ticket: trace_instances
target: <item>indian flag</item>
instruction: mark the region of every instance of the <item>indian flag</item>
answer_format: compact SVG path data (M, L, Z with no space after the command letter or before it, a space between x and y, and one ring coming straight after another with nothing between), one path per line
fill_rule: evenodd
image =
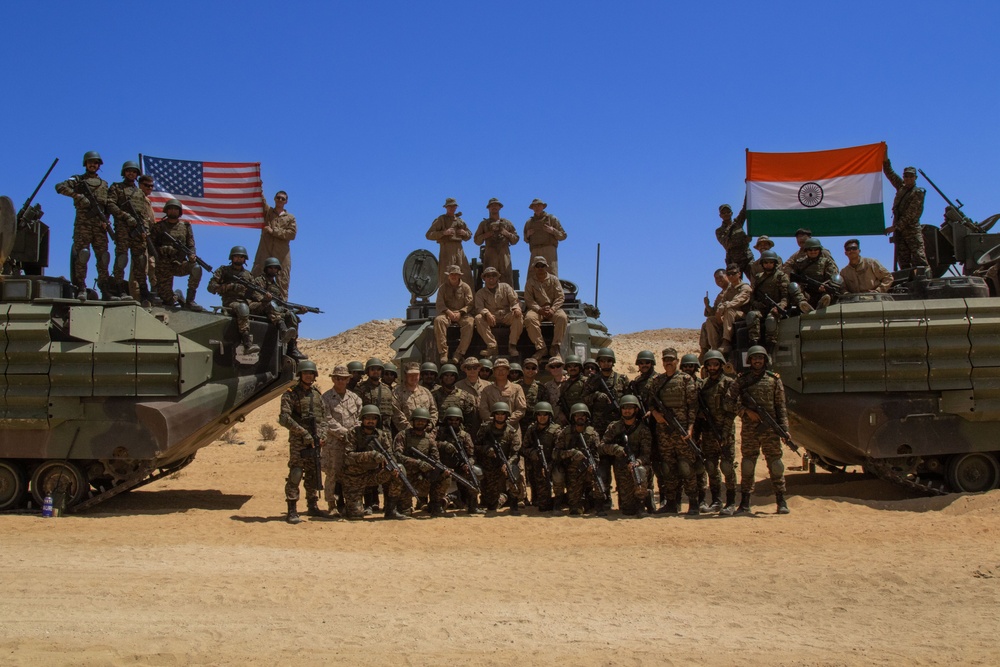
M798 228L809 228L817 236L834 236L883 234L885 225L882 198L882 164L887 150L884 142L868 145L824 151L793 153L764 153L747 151L747 204L748 231L749 235L792 236Z

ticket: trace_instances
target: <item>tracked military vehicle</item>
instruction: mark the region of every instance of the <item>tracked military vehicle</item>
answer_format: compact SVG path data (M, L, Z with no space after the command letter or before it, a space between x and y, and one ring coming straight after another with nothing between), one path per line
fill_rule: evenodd
M996 268L1000 253L1000 234L989 233L997 215L977 225L950 206L941 228L923 225L930 266L926 271L897 272L891 293L850 295L838 303L806 315L790 317L779 322L772 369L779 374L785 386L791 433L822 467L835 471L847 465L863 465L867 472L926 493L978 492L1000 487L1000 300L997 296ZM954 262L963 268L961 275L946 275Z
M254 355L244 355L234 320L229 314L144 308L134 300L80 302L69 280L41 275L48 264L48 228L41 220L41 208L27 206L16 216L10 198L0 196L0 258L6 269L0 281L0 366L0 510L18 510L31 501L38 508L47 495L70 510L81 511L119 493L155 481L190 464L199 449L209 444L252 410L281 392L293 380L294 362L286 356L275 326L262 320L251 321L252 334L262 349Z
M436 292L438 285L438 263L433 253L422 249L409 254L403 264L403 279L411 298L403 325L396 330L391 346L396 352L394 360L398 365L404 362L436 361L438 357L433 329L433 319L436 315L434 302L428 298ZM593 358L599 348L608 346L612 340L607 328L599 319L600 313L596 306L584 303L579 298L577 284L567 280L560 280L565 294L564 310L569 319L564 341L553 341L553 324L546 322L542 324L542 334L547 345L560 343L561 355L575 354L584 359ZM474 280L473 293L483 286L481 274L485 268L480 257L470 262ZM524 331L518 342L517 349L523 359L530 356L536 351ZM496 329L500 356L509 355L507 330L502 327ZM448 328L449 356L455 353L459 342L459 328L454 324ZM468 353L477 355L486 347L478 333L474 333ZM520 286L519 271L514 270L514 286L524 310L523 295Z

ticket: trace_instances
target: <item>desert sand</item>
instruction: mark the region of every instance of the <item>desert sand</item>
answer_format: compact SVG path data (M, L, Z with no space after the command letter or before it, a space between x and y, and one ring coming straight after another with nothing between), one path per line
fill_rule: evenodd
M274 442L260 439L260 424L276 424L277 400L254 412L232 437L243 444L217 442L201 451L193 464L169 478L112 499L86 513L49 520L30 515L0 515L0 665L216 665L220 664L471 665L552 664L581 665L817 665L998 664L997 630L1000 625L1000 493L923 498L857 472L840 474L788 471L791 515L777 517L763 464L758 464L754 514L747 517L654 517L626 520L615 511L606 519L504 515L387 522L374 518L359 523L311 521L292 527L283 521L287 446L283 428ZM320 366L323 389L330 387L326 374L335 364L376 354L387 360L394 320L367 323L333 338L301 345ZM663 329L615 337L620 370L633 375L636 351L673 345L694 352L696 331ZM799 466L800 458L788 452L786 466Z

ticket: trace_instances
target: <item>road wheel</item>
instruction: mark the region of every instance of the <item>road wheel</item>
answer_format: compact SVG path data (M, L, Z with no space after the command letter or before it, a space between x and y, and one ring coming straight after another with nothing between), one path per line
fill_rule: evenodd
M27 484L23 470L19 464L8 460L0 460L0 510L14 509L20 506L26 492Z
M32 496L39 507L42 505L45 497L55 491L61 490L65 493L66 507L70 507L83 499L89 487L81 471L74 463L67 461L46 461L36 468L31 478L31 490Z
M954 492L978 493L997 488L1000 483L1000 462L994 454L986 452L973 452L953 456L948 462L947 479L949 485Z

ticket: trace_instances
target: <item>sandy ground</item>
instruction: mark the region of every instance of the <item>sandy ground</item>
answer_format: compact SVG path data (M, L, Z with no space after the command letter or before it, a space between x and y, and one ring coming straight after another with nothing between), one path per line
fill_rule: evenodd
M277 422L274 401L251 415L237 433L244 444L215 444L201 451L192 465L168 479L113 499L84 515L50 519L21 515L0 516L0 665L106 665L277 664L412 664L725 665L998 664L997 631L1000 626L1000 493L916 499L886 483L854 474L788 472L791 515L776 516L769 482L758 482L754 516L623 519L615 511L606 519L526 515L359 523L308 521L294 527L283 523L287 447L283 440L261 441L259 425ZM388 320L303 345L325 371L341 361L387 353ZM615 338L625 372L639 349L659 350L667 341L693 351L694 331L660 330ZM788 453L787 466L800 462ZM762 463L756 477L766 480Z

